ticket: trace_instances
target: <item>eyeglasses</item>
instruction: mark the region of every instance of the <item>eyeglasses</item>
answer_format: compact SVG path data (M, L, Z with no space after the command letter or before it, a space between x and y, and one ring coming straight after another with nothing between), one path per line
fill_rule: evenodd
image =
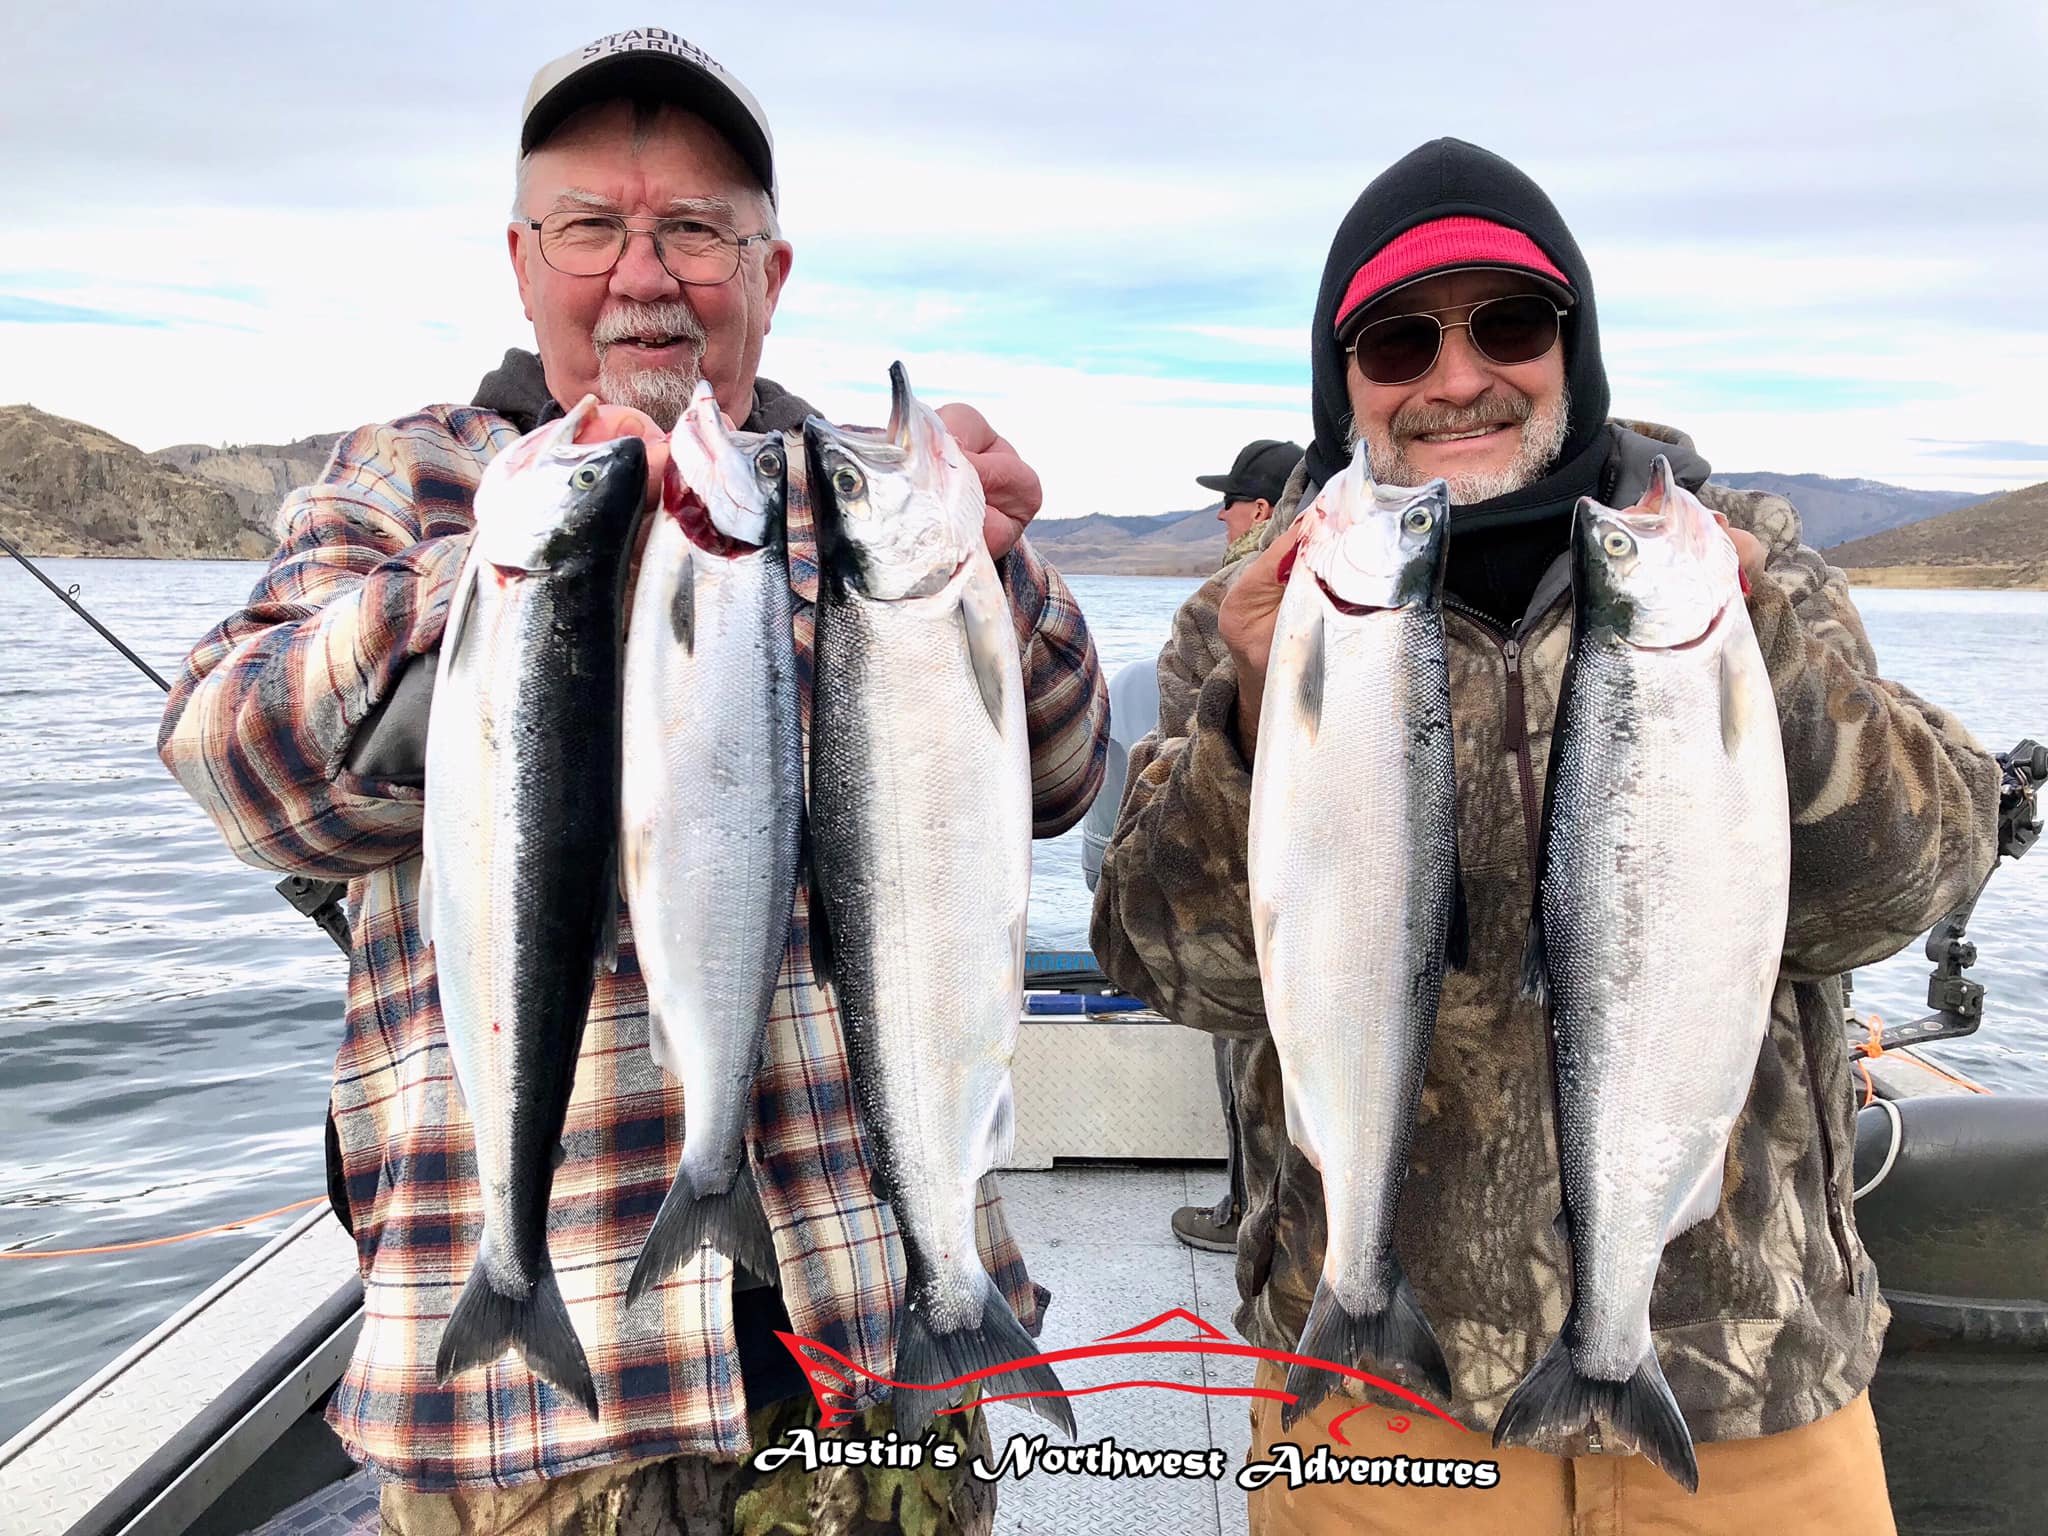
M631 221L620 215L582 210L562 210L524 224L538 232L541 254L549 266L568 276L598 276L610 273L621 259L632 233L648 234L664 270L681 284L714 287L729 280L738 270L740 251L745 245L774 238L766 232L743 236L724 226L689 217Z
M1489 299L1470 306L1465 321L1443 322L1437 316L1466 306L1391 316L1363 327L1352 340L1351 350L1364 377L1375 384L1399 386L1425 377L1436 364L1446 330L1464 327L1475 349L1489 361L1504 366L1530 362L1545 355L1558 340L1563 310L1542 295L1518 294Z

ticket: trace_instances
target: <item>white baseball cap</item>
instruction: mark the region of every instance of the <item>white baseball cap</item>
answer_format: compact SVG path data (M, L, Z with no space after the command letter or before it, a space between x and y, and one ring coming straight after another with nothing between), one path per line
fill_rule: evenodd
M639 28L604 36L544 66L533 78L523 107L520 151L523 156L542 142L573 112L593 102L644 92L659 95L704 118L727 140L758 179L773 205L778 200L772 137L764 111L750 91L702 49L664 28Z

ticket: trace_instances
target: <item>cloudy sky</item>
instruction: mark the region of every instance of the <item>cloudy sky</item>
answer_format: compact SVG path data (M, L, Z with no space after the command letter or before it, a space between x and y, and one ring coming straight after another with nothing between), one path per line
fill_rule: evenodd
M2048 479L2048 8L2033 0L1980 4L1455 5L954 5L564 4L272 6L82 3L59 8L5 0L0 142L0 403L26 400L152 448L180 441L278 441L466 397L505 347L530 343L503 248L518 106L535 67L600 33L632 25L672 26L747 80L772 116L795 263L763 369L842 421L882 415L887 362L902 356L921 395L976 402L1043 472L1050 515L1168 510L1205 500L1192 481L1255 436L1307 437L1307 321L1330 234L1363 184L1417 142L1448 132L1488 145L1531 171L1571 223L1594 271L1617 412L1684 426L1717 468L1807 471L1987 490Z

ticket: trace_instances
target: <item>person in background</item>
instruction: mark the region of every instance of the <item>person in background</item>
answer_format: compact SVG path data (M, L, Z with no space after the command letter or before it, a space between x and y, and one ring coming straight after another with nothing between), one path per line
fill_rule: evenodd
M1197 476L1197 484L1222 494L1218 515L1226 530L1228 542L1222 565L1226 567L1257 546L1291 473L1304 457L1306 450L1291 441L1255 440L1241 450L1228 473Z
M1222 495L1217 517L1224 524L1228 542L1219 568L1225 570L1255 550L1290 478L1306 453L1294 442L1263 439L1246 444L1228 472L1197 476L1197 484ZM1096 889L1103 855L1113 833L1130 750L1157 726L1159 694L1155 662L1134 662L1121 669L1110 682L1111 711L1109 760L1103 783L1084 819L1084 874L1091 892ZM1245 1204L1235 1100L1232 1042L1219 1035L1214 1041L1216 1076L1226 1129L1225 1190L1214 1204L1178 1207L1169 1221L1177 1240L1192 1248L1210 1252L1233 1253Z

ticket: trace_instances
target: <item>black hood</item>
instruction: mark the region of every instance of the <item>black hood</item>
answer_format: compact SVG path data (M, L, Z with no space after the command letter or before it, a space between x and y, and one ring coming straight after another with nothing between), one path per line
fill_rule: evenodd
M1497 155L1461 140L1445 137L1421 146L1387 169L1364 190L1338 228L1323 275L1311 332L1314 440L1307 454L1311 484L1322 484L1350 461L1345 436L1351 413L1346 383L1346 356L1335 337L1335 311L1354 273L1391 239L1416 226L1445 217L1479 216L1527 235L1568 278L1576 299L1562 323L1571 411L1567 437L1555 466L1541 481L1505 496L1452 509L1453 534L1567 513L1578 495L1594 493L1609 444L1603 428L1611 402L1600 349L1593 288L1584 257L1549 198L1525 174Z

